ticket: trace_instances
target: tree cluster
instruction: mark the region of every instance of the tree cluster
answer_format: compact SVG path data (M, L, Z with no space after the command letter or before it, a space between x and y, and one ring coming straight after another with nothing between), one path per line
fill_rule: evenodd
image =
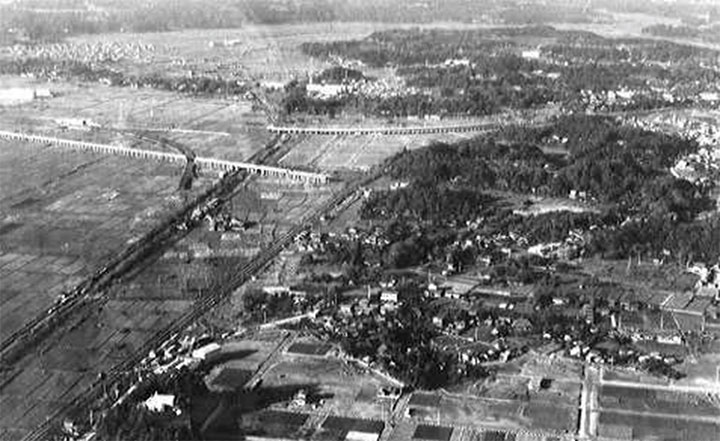
M715 205L709 195L710 188L673 177L668 170L680 156L696 150L697 143L679 137L623 126L609 118L582 116L563 117L550 127L505 129L501 134L507 142L490 138L478 138L451 144L435 144L423 149L401 153L388 165L392 178L408 181L409 186L398 190L377 191L363 204L361 215L366 219L394 220L411 224L425 223L440 228L463 224L482 216L485 234L516 232L534 243L564 240L572 230L588 233L587 252L620 258L638 254L659 256L665 250L680 258L711 258L720 255L717 216L697 220L699 213L712 210ZM553 212L535 216L521 216L503 208L486 193L495 190L566 197L570 191L583 192L600 203L598 213ZM563 138L567 157L543 153L544 146L559 142Z
M203 372L183 369L173 374L160 377L152 377L148 380L141 383L131 398L116 406L95 414L99 421L96 426L98 439L106 440L184 440L196 438L190 417L195 400L202 396L206 395L208 391L202 379ZM138 403L147 399L156 391L175 395L176 405L182 412L179 417L171 410L158 413L149 410Z
M288 293L272 294L268 294L260 290L250 290L243 295L243 308L248 318L253 322L262 323L269 319L289 317L295 312L295 300L293 296Z
M334 66L324 70L313 77L314 82L334 84L345 84L353 82L362 81L367 79L361 71L340 66Z
M720 81L720 73L715 69L700 65L716 63L717 51L667 42L637 39L606 39L590 33L573 31L559 31L546 26L457 31L430 29L389 30L375 33L362 40L305 43L300 47L309 55L321 58L341 58L361 61L373 67L394 66L408 85L419 91L401 96L343 98L339 103L313 103L307 110L313 114L333 114L346 107L365 114L394 117L437 115L484 115L498 112L506 108L529 109L553 102L580 109L585 105L583 91L614 91L627 88L641 92L628 101L618 100L606 105L608 110L640 110L666 106L668 102L651 88L671 86L681 99L692 96L705 86ZM521 51L527 48L521 40L528 36L556 40L542 48L543 60L527 59L520 56Z
M469 189L458 189L445 185L438 187L427 181L415 184L410 188L386 192L375 192L363 205L362 216L367 219L387 219L408 218L416 220L426 220L438 225L447 224L454 224L478 217L487 210L494 198L480 192Z
M340 340L343 350L358 358L369 357L372 362L378 363L412 387L424 389L435 389L457 383L465 378L478 378L488 375L481 367L470 369L460 369L456 355L439 350L433 343L433 339L438 335L426 308L420 307L420 291L415 285L402 288L400 293L405 300L397 311L388 313L383 323L377 323L374 316L367 316L355 326L351 332Z

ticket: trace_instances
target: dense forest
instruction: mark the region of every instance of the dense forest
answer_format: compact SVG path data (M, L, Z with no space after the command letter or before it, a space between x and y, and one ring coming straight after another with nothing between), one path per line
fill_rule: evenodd
M513 231L526 236L533 243L561 240L572 230L583 230L588 236L585 252L615 257L634 255L658 256L668 252L681 260L691 257L713 260L720 257L720 220L715 216L698 218L699 213L714 209L714 203L709 197L709 187L674 178L668 170L677 157L697 149L697 143L677 137L624 126L608 118L583 116L563 117L548 128L515 128L500 135L503 139L477 138L452 144L435 144L420 150L400 153L389 166L388 172L393 178L408 181L408 187L396 190L375 191L364 203L361 214L365 219L400 219L412 225L452 226L461 225L482 217L485 232ZM599 212L578 213L556 212L528 218L503 208L502 200L489 196L494 191L561 197L567 197L571 190L586 193L588 199L596 201ZM542 147L559 138L565 138L566 156L544 153Z

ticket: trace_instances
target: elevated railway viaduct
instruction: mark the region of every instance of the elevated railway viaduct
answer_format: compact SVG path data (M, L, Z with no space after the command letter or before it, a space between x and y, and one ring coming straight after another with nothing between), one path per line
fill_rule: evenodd
M178 153L157 151L85 142L59 138L5 131L0 131L0 139L45 144L49 144L63 148L98 153L124 156L141 159L148 159L182 163L187 161L186 155ZM194 162L201 168L220 170L229 172L239 170L243 170L263 176L274 177L316 184L324 184L328 182L328 175L323 174L250 163L210 158L196 157Z
M267 130L272 133L289 134L341 135L371 135L375 134L384 135L414 135L448 133L479 132L490 130L497 128L497 123L476 123L474 124L460 124L440 126L393 127L308 127L268 125Z

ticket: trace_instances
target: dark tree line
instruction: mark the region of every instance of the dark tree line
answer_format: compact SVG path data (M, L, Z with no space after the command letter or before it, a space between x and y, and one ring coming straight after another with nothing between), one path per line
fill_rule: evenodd
M363 205L362 216L368 219L387 219L406 218L427 220L435 224L453 224L477 217L487 210L494 198L483 193L467 189L454 189L447 186L437 187L430 182L425 181L410 188L387 192L376 192Z

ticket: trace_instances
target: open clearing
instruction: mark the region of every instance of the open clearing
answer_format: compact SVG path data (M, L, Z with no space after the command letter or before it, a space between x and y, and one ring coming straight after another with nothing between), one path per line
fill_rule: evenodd
M263 387L271 387L290 386L300 384L318 385L318 394L324 398L320 405L322 410L335 415L356 416L365 419L381 419L389 413L394 401L389 398L378 398L377 393L380 388L392 386L389 382L349 363L340 359L332 358L321 358L316 356L292 355L286 354L281 357L281 361L270 369L263 377ZM292 407L296 411L302 411L302 408Z
M576 428L577 412L577 406L550 402L546 400L542 401L478 397L467 394L461 395L442 395L438 405L424 408L419 408L414 411L416 419L430 423L438 421L451 425L458 425L482 428L488 428L522 430L542 430L560 434L573 432Z

